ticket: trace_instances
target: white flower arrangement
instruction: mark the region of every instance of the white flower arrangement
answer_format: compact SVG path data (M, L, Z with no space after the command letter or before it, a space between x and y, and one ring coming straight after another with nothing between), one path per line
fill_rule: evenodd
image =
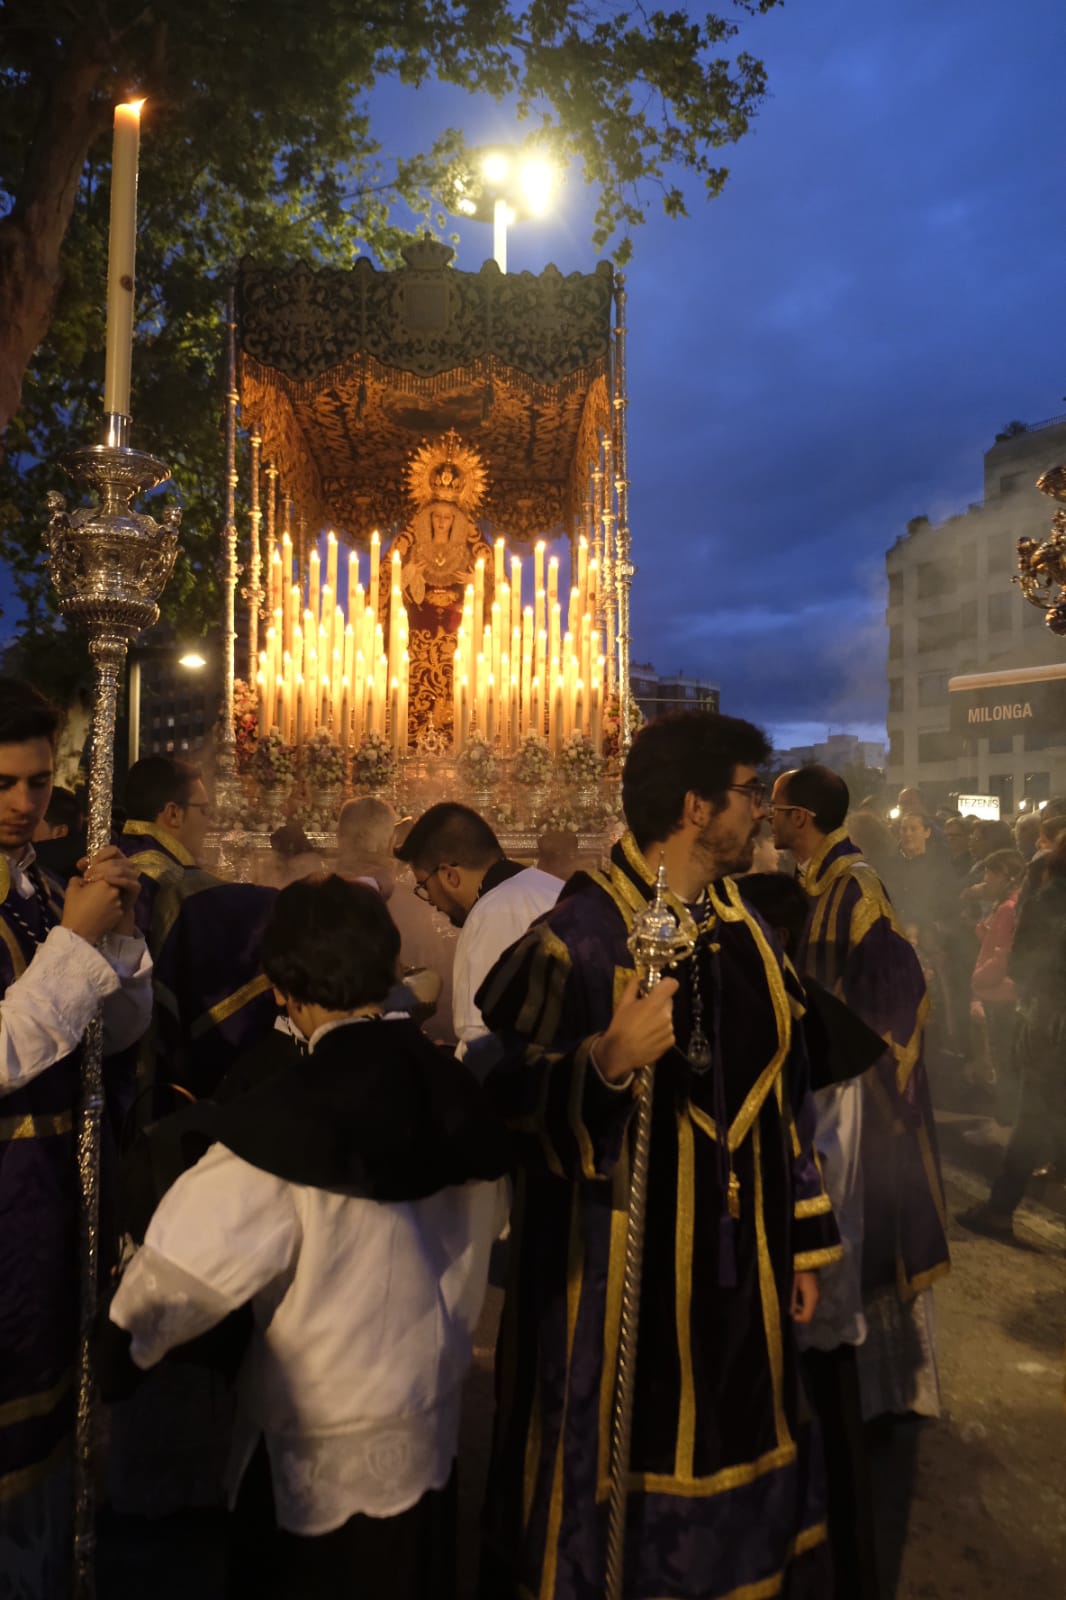
M274 789L292 781L295 770L295 748L283 742L279 731L275 728L257 740L250 762L250 771L257 784L264 788Z
M560 755L559 764L561 776L566 783L575 786L584 786L596 783L602 775L604 768L604 759L593 747L592 743L586 736L575 733L566 740Z
M457 766L459 775L466 785L475 790L489 789L495 785L499 776L499 762L493 751L481 733L475 730L470 736L458 759Z
M383 736L373 732L364 736L354 754L352 761L352 778L356 787L370 790L388 788L396 777L396 760L391 746Z
M536 734L529 734L521 743L512 763L512 775L516 782L529 787L537 787L546 784L550 779L552 767L551 757L546 741Z
M345 760L339 744L326 729L320 727L305 745L303 755L305 774L312 789L336 788L344 782L345 772Z

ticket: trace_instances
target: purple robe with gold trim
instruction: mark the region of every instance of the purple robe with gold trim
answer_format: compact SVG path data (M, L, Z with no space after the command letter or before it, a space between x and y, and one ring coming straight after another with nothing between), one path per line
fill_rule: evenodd
M893 1287L906 1302L950 1269L944 1203L931 1099L923 1055L923 1030L929 1006L919 958L901 929L880 878L842 828L828 835L808 864L802 883L813 904L796 967L832 991L887 1042L885 1054L864 1076L865 1095L861 1139L863 1206L862 1284L864 1296Z
M224 881L200 868L176 838L166 830L145 822L127 822L118 843L140 873L142 886L135 915L154 961L155 1033L142 1052L139 1075L142 1089L155 1076L177 1084L197 1098L211 1094L227 1069L253 1042L272 1027L277 1010L260 959L261 937L278 891L272 888Z
M716 1065L700 1076L676 1047L661 1060L656 1071L627 1527L626 1600L716 1600L749 1595L827 1596L829 1589L819 1449L799 1413L796 1357L789 1311L793 1272L838 1259L838 1235L809 1141L813 1120L801 1042L791 1026L799 995L764 926L727 878L712 887L695 954L676 970L675 1028L682 1048L691 1034L693 986L697 980ZM497 1408L487 1506L482 1595L562 1600L599 1600L603 1596L612 1396L615 1382L634 1097L604 1084L588 1061L592 1037L604 1029L633 968L626 935L652 893L653 877L630 835L613 850L609 870L571 878L556 905L498 963L477 996L486 1021L512 1045L488 1088L520 1139L508 1289L497 1360ZM728 1219L729 1169L739 1182L739 1218ZM690 912L673 902L694 933Z

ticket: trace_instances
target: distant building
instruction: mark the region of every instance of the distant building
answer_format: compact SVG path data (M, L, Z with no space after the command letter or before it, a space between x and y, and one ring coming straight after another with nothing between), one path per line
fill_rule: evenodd
M825 740L809 745L774 751L773 766L778 772L813 763L821 764L837 772L847 769L865 768L878 773L885 767L886 747L883 742L861 740L857 735L845 732L828 733Z
M667 712L698 709L716 712L720 709L720 690L718 685L705 680L692 678L681 672L674 674L660 674L649 664L631 664L630 671L631 694L636 701L645 720L649 720Z
M1066 790L1066 723L1036 716L1027 732L991 724L987 735L953 731L950 680L959 676L1040 667L1066 661L1066 642L1047 631L1042 616L1009 581L1016 569L1016 546L1019 536L1048 537L1055 504L1035 489L1036 478L1050 466L1066 461L1066 416L1031 425L1012 424L984 455L984 500L938 525L917 517L886 554L887 581L889 786L919 785L928 804L943 805L958 793L997 794L1004 814Z
M140 664L140 752L142 756L164 754L198 762L209 749L218 713L221 692L217 664L217 649L201 647L208 663L198 671L181 665L182 648L160 624L153 633L153 642L133 651Z

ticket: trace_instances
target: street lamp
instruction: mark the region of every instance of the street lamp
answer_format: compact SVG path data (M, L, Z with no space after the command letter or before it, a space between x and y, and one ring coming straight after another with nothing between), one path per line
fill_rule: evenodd
M456 180L454 204L455 211L474 220L493 223L493 256L501 272L507 272L507 229L514 221L547 216L560 180L559 167L540 150L507 145L493 145L471 152L471 166Z

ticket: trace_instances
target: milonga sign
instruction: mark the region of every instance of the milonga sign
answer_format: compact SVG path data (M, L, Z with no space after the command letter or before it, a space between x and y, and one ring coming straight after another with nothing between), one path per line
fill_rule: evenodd
M989 673L958 676L948 681L952 731L979 738L997 732L1030 732L1046 735L1062 732L1066 736L1066 662L1047 666L1006 669Z

